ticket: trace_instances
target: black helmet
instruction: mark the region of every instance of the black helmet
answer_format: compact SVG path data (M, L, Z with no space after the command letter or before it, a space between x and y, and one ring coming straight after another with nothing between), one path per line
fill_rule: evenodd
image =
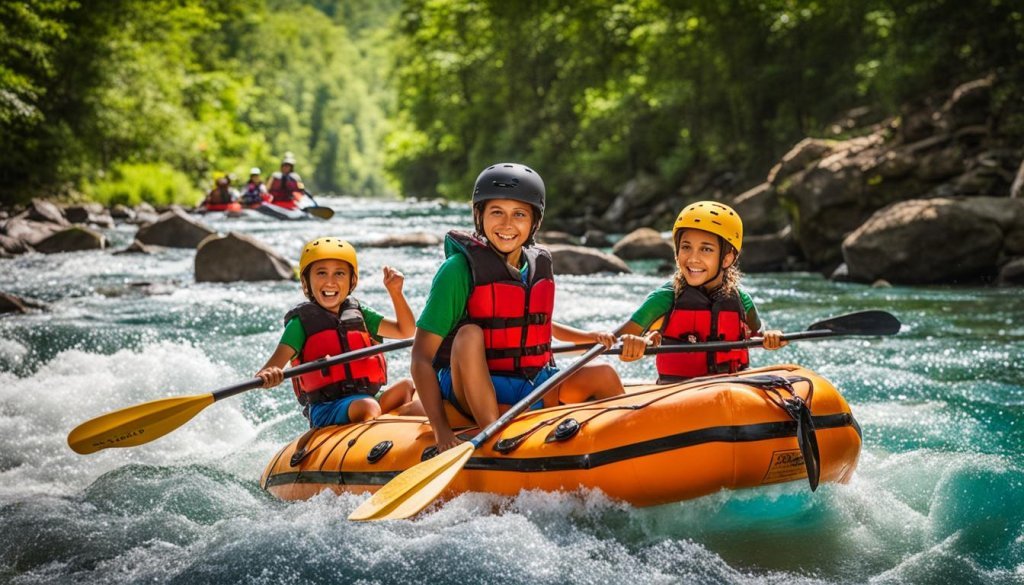
M474 206L481 202L493 199L509 199L521 201L532 205L542 216L545 206L545 188L543 180L538 173L526 166L515 163L500 163L491 166L480 173L475 182L472 200Z

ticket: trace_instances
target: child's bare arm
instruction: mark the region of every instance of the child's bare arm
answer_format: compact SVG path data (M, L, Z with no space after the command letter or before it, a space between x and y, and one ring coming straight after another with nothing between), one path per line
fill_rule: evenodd
M608 349L615 343L616 339L615 334L609 331L586 331L582 330L555 322L552 322L552 333L554 337L560 340L576 344L587 343L601 343Z
M279 344L275 351L265 364L255 375L263 381L263 388L269 388L274 387L280 384L284 378L283 367L295 356L295 350L286 344Z
M378 328L378 334L384 337L402 339L411 337L416 331L415 317L402 291L404 276L400 271L390 266L383 266L383 282L390 295L395 312L395 318L384 318Z

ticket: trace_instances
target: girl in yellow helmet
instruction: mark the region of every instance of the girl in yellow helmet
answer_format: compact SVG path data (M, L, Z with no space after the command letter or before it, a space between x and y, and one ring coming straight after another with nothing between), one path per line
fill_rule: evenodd
M286 314L284 332L277 348L267 362L256 374L268 388L280 384L283 379L283 367L292 359L294 365L357 350L377 343L381 337L408 338L415 332L414 316L402 292L404 274L389 266L383 266L383 283L391 298L397 317L387 318L357 301L351 294L358 282L358 262L354 248L347 241L334 237L325 237L310 241L304 246L299 265L302 290L309 301L298 305ZM368 420L395 409L401 414L422 414L419 402L413 400L414 389L411 380L403 379L380 394L379 403L376 396L386 382L386 363L382 354L373 356L293 377L293 387L297 400L308 408L308 417L313 428Z
M666 338L672 343L698 343L710 341L739 341L761 333L762 325L752 299L738 287L741 275L737 263L742 245L743 227L739 215L729 206L713 201L702 201L687 206L680 212L673 229L677 269L673 279L651 292L629 321L618 329L623 344L622 361L633 361L642 357L648 345L658 345ZM736 372L749 366L747 349L725 352L696 352L659 354L656 361L660 384L711 374ZM778 349L786 344L778 330L763 331L765 349Z

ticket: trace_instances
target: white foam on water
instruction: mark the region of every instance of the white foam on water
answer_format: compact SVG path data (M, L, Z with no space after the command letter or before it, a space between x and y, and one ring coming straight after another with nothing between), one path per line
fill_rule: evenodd
M108 356L77 350L64 351L27 378L19 378L9 372L0 374L0 494L26 496L35 492L72 493L81 489L104 472L129 463L164 465L219 457L244 445L255 436L255 425L241 412L239 400L225 400L209 407L179 429L151 443L131 448L110 449L86 456L75 454L66 443L67 434L78 424L111 411L164 397L204 394L234 381L235 374L191 345L163 342L145 346L139 351L123 350Z

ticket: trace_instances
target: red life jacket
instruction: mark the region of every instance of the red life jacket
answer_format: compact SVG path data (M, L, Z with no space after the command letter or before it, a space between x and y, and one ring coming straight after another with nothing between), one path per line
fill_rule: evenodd
M694 336L696 342L731 341L742 341L750 335L745 320L746 312L738 294L708 296L702 289L686 286L676 298L673 307L667 315L661 330L665 343L693 343L689 336ZM749 366L748 350L744 348L723 352L665 353L656 355L656 365L659 376L659 382L663 382L718 373L733 373Z
M459 252L467 258L473 281L464 318L448 335L439 348L434 361L434 368L450 367L451 347L458 329L465 324L472 323L482 327L488 368L492 373L511 374L531 378L542 369L552 363L551 343L552 335L551 319L554 302L554 284L551 257L547 250L534 247L524 248L522 252L528 264L527 278L525 283L520 272L512 268L484 241L466 233L452 231L447 234L445 244L446 257Z
M289 173L283 176L281 172L274 172L268 186L268 190L272 198L272 203L279 206L289 208L293 208L297 207L297 203L301 196L303 188L300 177L293 173Z
M367 330L358 301L350 297L341 304L339 315L334 314L311 302L302 303L288 312L285 317L286 325L294 316L299 318L306 335L306 340L300 353L292 362L293 366L375 345ZM356 393L374 396L386 382L386 364L383 354L365 358L316 370L293 378L293 388L299 402L304 405L333 400Z

